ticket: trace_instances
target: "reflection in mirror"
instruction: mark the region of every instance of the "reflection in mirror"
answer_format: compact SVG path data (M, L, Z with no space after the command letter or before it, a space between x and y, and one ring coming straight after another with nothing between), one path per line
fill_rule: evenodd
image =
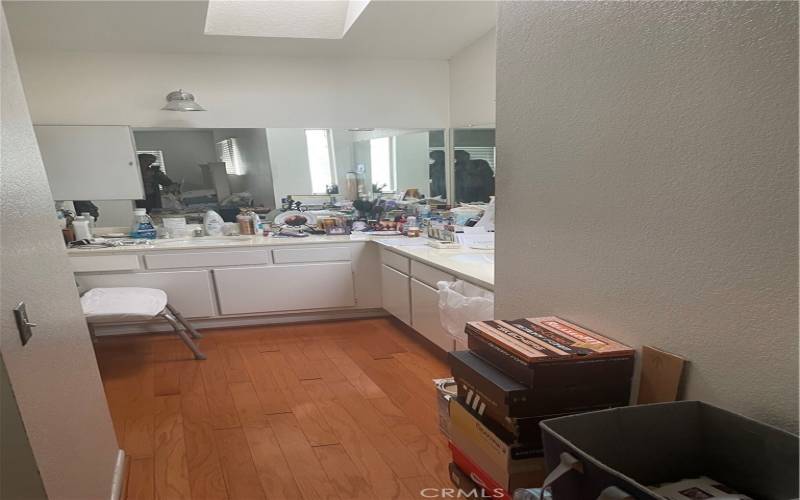
M495 128L466 128L453 130L455 202L488 202L495 193L496 152L495 145Z
M217 210L226 221L233 221L240 208L252 206L257 212L268 213L289 197L308 206L320 206L333 200L344 200L404 197L446 199L444 131L421 129L229 129L188 129L134 128L134 137L146 197L141 200L96 201L99 213L97 226L125 226L130 224L132 206L145 208L154 216L177 214L185 216L188 223L199 222L207 209Z

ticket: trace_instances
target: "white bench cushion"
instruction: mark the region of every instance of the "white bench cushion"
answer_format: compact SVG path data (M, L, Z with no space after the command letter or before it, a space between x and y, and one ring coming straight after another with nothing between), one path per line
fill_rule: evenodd
M81 305L87 321L91 323L106 322L115 322L138 321L152 319L165 309L167 302L167 296L165 292L159 289L130 287L120 287L118 288L94 288L85 293L81 298Z

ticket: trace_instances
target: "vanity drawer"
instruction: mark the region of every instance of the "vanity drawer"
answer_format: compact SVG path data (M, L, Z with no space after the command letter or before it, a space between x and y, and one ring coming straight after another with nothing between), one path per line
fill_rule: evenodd
M411 276L421 282L435 289L437 288L437 283L440 281L453 281L455 277L445 272L433 267L417 261L411 261Z
M140 269L140 263L137 255L86 255L88 256L70 257L74 273L89 272L136 270Z
M407 275L410 273L410 260L406 257L400 255L385 249L381 249L381 262L385 265L403 273Z
M265 249L260 250L249 250L216 252L212 251L202 252L156 253L144 255L145 263L148 269L160 269L202 267L210 267L269 264L269 252Z
M343 246L341 247L325 247L305 248L283 249L276 249L272 250L273 262L277 264L305 263L324 262L351 261L351 255L350 247Z

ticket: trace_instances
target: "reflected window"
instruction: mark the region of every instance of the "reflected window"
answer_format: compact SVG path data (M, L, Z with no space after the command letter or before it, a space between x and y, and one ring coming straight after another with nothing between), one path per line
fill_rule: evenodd
M394 137L383 137L370 140L370 151L371 175L372 183L378 187L383 192L390 192L394 191L396 182L394 154Z
M468 128L469 129L455 129L453 133L454 149L454 168L455 202L488 202L495 192L496 155L495 142L495 129L490 129Z
M459 149L464 151L470 155L470 159L474 161L478 160L482 160L488 163L493 172L496 172L495 164L496 150L494 146L463 146L457 149Z
M331 133L330 129L305 129L309 165L312 187L312 194L325 194L329 186L335 184L334 164L331 152Z
M166 174L166 169L164 159L163 151L159 150L137 150L137 156L141 154L147 154L152 155L156 157L156 161L152 163L153 166L157 166L162 173Z
M239 176L246 174L246 167L242 157L237 138L229 138L216 143L217 154L220 161L225 163L226 170L227 174Z

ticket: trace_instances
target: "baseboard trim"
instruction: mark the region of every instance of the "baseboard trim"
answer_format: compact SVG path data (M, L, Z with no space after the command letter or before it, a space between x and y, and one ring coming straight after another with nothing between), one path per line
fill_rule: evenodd
M118 452L113 476L112 477L112 484L110 500L122 500L123 486L125 479L126 456L124 451L121 448Z
M191 324L197 329L227 328L236 327L270 325L332 320L360 319L389 316L384 309L360 309L358 310L344 310L271 315L190 319ZM133 323L104 326L96 325L95 330L96 336L124 335L133 334L172 332L171 327L165 322L148 322L146 323Z

